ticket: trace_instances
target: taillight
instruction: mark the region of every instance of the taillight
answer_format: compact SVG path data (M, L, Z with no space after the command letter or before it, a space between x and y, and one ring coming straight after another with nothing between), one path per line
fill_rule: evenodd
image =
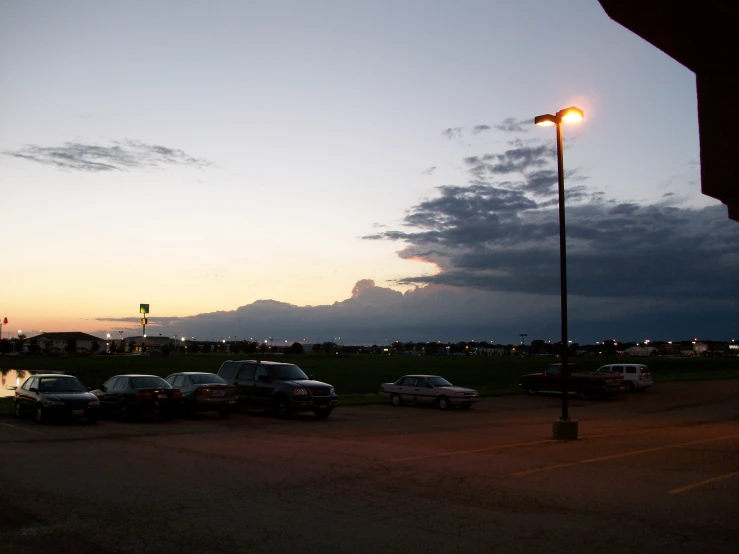
M182 392L178 390L176 390L172 392L171 398L174 399L181 399L182 397Z
M153 398L152 393L147 391L143 391L136 394L136 398L138 399L149 400Z
M195 396L201 397L206 395L204 389L200 388L195 391Z

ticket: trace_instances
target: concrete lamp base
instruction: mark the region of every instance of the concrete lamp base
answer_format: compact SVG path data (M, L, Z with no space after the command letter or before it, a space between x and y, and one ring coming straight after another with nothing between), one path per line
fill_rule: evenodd
M553 422L553 440L578 440L578 420L559 420Z

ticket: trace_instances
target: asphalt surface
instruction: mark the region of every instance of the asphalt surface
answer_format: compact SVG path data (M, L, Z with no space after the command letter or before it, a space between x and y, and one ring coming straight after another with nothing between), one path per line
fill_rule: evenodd
M3 554L43 552L288 552L292 553L459 552L739 552L739 380L659 384L645 393L626 394L612 401L571 401L571 418L579 420L579 441L552 441L552 424L560 415L560 399L555 396L509 396L483 399L473 410L442 411L426 407L379 405L339 407L326 422L309 414L279 421L260 412L238 414L227 420L205 415L193 420L122 422L36 424L32 419L0 418L0 550Z

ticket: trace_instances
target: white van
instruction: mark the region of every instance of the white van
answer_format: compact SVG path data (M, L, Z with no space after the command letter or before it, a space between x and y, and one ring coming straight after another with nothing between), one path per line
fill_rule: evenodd
M640 364L608 364L598 369L596 373L609 373L622 375L626 385L631 391L638 390L643 390L650 387L654 384L647 366Z

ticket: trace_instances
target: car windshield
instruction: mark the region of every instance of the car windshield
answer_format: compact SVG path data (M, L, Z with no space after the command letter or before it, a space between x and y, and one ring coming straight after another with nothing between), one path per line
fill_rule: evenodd
M429 377L428 379L432 386L437 387L449 386L453 386L450 382L445 379L441 377Z
M278 380L306 380L310 378L296 365L290 364L282 365L272 366L269 368L269 372L272 378Z
M144 377L135 377L131 378L132 387L135 389L158 388L163 388L168 389L173 387L163 379L159 377L153 376L146 376Z
M38 386L39 392L87 392L86 388L78 379L70 377L63 378L41 378Z
M194 375L190 375L190 379L193 384L226 384L225 380L218 376L213 374L198 374Z

